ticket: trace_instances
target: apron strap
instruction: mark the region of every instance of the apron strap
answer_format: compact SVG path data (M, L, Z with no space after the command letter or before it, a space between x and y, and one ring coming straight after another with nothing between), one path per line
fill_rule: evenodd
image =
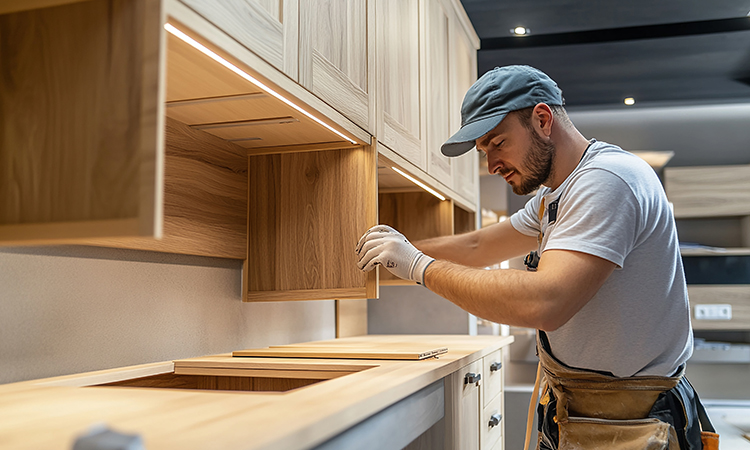
M541 362L539 362L538 365L535 383L529 405L528 413L527 418L526 431L524 445L524 450L528 450L529 448L532 429L533 423L533 418L537 403L539 395L539 391L541 376L542 369Z

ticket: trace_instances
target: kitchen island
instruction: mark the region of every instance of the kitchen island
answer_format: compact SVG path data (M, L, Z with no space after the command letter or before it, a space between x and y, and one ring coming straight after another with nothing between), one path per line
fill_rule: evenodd
M0 389L0 448L70 449L77 437L96 424L103 424L119 432L140 435L147 450L179 448L288 449L339 448L402 448L407 445L427 445L431 448L461 448L502 449L502 359L504 348L513 341L512 337L482 336L364 336L308 344L345 349L391 349L407 341L409 347L447 348L447 352L421 360L398 360L325 358L233 357L229 354L142 365L3 385Z

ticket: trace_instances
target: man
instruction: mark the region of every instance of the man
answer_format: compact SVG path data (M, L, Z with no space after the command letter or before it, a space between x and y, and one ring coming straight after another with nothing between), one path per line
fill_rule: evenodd
M560 89L546 74L527 66L507 66L487 72L468 91L462 105L462 127L442 147L443 154L456 157L475 147L486 154L489 173L501 175L517 194L537 194L509 220L470 233L421 241L414 246L396 230L381 224L369 230L358 242L359 268L368 271L380 264L399 277L416 281L469 312L496 322L539 329L537 344L547 386L539 408L539 448L702 448L694 391L682 374L693 349L688 299L673 216L658 177L643 160L613 145L586 139L568 119ZM484 270L488 265L526 254L527 270Z

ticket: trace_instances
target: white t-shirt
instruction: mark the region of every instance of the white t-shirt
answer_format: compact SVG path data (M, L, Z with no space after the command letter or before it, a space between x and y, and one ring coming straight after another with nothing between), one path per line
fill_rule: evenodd
M543 186L530 201L510 218L513 228L526 235L537 236L541 228L544 234L540 247L540 254L549 249L571 250L594 255L615 263L617 268L590 301L564 325L548 334L553 355L566 364L573 367L610 372L619 377L639 375L671 376L692 354L693 340L687 291L674 219L663 188L654 170L640 158L613 145L594 141L577 167L555 191ZM559 198L557 220L548 225L548 205ZM538 213L541 200L545 202L545 212L540 224Z

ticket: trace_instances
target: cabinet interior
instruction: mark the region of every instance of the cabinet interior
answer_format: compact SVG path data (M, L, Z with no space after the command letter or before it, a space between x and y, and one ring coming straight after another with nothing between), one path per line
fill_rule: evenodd
M161 374L92 386L119 387L155 388L162 389L187 389L191 390L269 392L284 392L312 385L326 380L322 378L305 378L304 371L298 371L297 377L249 376L204 375L192 374L188 375L172 373Z

